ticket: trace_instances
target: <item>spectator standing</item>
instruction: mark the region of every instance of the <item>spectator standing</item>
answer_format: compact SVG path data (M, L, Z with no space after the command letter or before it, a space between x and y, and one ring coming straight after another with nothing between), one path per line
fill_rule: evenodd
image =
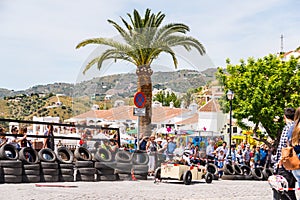
M294 188L295 186L295 179L293 175L290 171L284 169L284 168L280 162L281 158L281 152L282 148L287 146L288 138L288 134L289 130L294 123L295 108L287 108L285 109L284 110L284 121L286 125L284 127L282 131L278 147L277 148L275 159L274 170L275 173L284 177L288 182L288 188ZM288 191L283 194L273 189L273 198L276 199L285 199L296 200L295 190L290 190Z
M44 148L48 148L54 151L54 138L53 129L53 125L47 125L47 129L44 134L45 137L46 135L46 138L44 138L43 147Z
M260 166L264 167L266 163L268 153L267 148L268 147L264 144L263 143L260 147Z
M5 143L6 145L7 139L5 136L6 135L1 135L0 138L0 147L4 145ZM0 127L0 134L4 134L5 133L5 129L2 127Z
M250 146L251 145L247 144L244 151L243 152L243 156L244 164L250 167L250 158L251 160L250 151Z
M294 118L294 123L290 129L288 133L289 144L294 147L294 149L299 158L300 158L300 108L299 106L296 110ZM298 187L300 187L300 169L295 169L297 170L292 170L292 174L293 174L298 183Z
M146 147L149 137L148 136L144 136L139 142L139 150L144 151L146 151Z
M25 136L23 137L18 139L17 137L18 131L19 133L18 127L14 126L12 126L11 131L12 135L13 133L13 138L12 138L7 142L12 145L17 149L20 150L20 146L19 142L25 139L27 137Z
M174 140L174 136L170 136L170 140L169 138L166 151L167 160L172 160L174 156L174 154L173 154L177 146Z
M260 164L260 157L261 159L260 152L260 148L261 147L257 146L254 152L254 168L257 168Z
M222 148L223 150L226 158L226 156L228 151L227 146L227 142L223 141L221 146L220 146L216 149L216 153L217 155Z
M149 169L148 171L149 175L154 175L154 173L156 165L156 160L157 148L157 144L155 140L155 135L154 137L153 135L149 137L149 141L147 142L146 149L148 156L149 154L149 159L148 166L149 164Z
M20 141L19 139L20 145L20 146L21 148L26 147L27 147L29 142L26 137L27 137L27 127L25 126L21 128L19 134L22 134L23 136L23 137Z

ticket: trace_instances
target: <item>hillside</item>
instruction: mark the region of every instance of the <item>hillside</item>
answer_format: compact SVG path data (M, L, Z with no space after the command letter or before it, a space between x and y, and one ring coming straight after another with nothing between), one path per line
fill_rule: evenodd
M106 94L115 95L121 97L125 97L132 96L136 91L136 84L137 80L136 75L132 73L124 74L111 75L99 78L94 78L90 80L79 83L74 84L66 83L56 83L44 85L37 85L25 90L17 91L8 90L0 87L0 98L19 95L24 94L28 95L37 94L63 94L67 96L75 97L86 96L90 96L96 93L101 94ZM215 68L210 68L200 73L196 71L188 70L184 70L173 72L155 72L152 76L153 87L171 88L173 91L183 93L187 91L187 89L199 87L205 85L209 81L216 79L214 75L217 69Z
M76 84L58 83L43 85L38 85L23 91L12 91L4 89L0 89L0 96L5 99L0 99L0 117L19 119L32 120L33 116L41 117L46 116L58 116L62 121L71 117L90 110L93 104L97 104L100 109L108 109L113 106L114 100L124 100L128 105L133 103L132 98L136 91L137 86L136 83L137 79L135 74L123 74L121 75L113 75L100 78L95 78L91 80ZM174 91L180 93L184 93L191 88L197 88L203 86L207 83L215 80L214 74L217 69L209 69L200 73L195 71L188 70L184 70L177 72L160 72L154 73L152 77L153 87L159 89L170 88ZM103 99L105 95L111 95L111 100L105 100Z

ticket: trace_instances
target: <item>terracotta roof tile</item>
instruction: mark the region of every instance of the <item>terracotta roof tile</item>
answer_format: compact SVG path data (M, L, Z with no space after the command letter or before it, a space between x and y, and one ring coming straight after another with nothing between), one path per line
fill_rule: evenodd
M220 112L220 106L217 100L216 99L212 99L210 100L198 110L201 112Z

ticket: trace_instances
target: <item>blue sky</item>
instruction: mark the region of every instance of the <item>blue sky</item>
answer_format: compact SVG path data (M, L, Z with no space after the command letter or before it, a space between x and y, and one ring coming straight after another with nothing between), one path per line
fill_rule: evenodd
M235 0L210 0L187 1L171 0L158 1L144 0L112 0L108 1L100 0L45 0L41 1L31 0L0 0L0 39L1 81L0 88L4 88L16 90L26 89L35 85L62 82L74 83L78 81L83 65L94 50L95 46L89 46L76 50L75 46L84 39L98 37L112 37L118 35L115 30L106 20L111 19L121 24L120 16L127 18L126 13L132 13L133 9L138 9L142 14L146 8L150 8L154 13L161 11L166 14L165 23L172 22L180 22L189 25L191 30L188 35L196 38L203 43L213 67L225 66L225 61L228 57L233 63L237 63L241 59L246 59L250 57L262 57L271 53L276 53L280 51L280 35L284 34L284 51L295 50L300 44L300 0L253 0L249 1ZM192 61L195 66L197 61Z

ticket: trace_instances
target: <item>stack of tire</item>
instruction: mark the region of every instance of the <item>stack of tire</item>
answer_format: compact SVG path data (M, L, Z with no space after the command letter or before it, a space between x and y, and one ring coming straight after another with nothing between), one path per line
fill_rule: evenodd
M65 147L59 147L57 150L57 159L58 163L59 181L62 182L74 182L74 164L73 166L74 155L72 151Z
M132 180L132 174L131 176L132 166L132 162L131 164L132 158L132 154L127 151L121 150L117 152L115 156L116 164L116 168L115 172L117 175L119 180Z
M213 176L213 180L217 180L219 179L218 170L217 166L215 164L211 163L207 163L205 166L207 172L210 172Z
M21 183L22 181L22 162L18 160L19 156L18 150L12 145L10 144L4 144L0 149L0 182L5 183Z
M90 151L87 148L83 147L77 147L74 152L74 156L76 160L75 163L76 173L76 181L80 181L91 182L95 181L96 170L95 170L93 161L92 160L92 155Z
M132 172L135 178L141 180L147 180L148 172L148 167L149 157L147 153L139 151L137 151L133 153L132 158Z
M54 151L48 148L43 148L45 149L41 149L38 153L39 158L41 162L40 161L41 173L41 182L58 182L59 180L59 175L58 166L57 157Z
M103 148L99 148L96 152L94 157L95 161L94 166L96 170L96 174L97 176L96 181L115 181L117 180L117 176L115 173L116 162L114 162L114 160L112 156L112 153L108 150Z
M241 166L234 164L235 165L227 164L226 163L224 170L224 174L222 177L223 180L268 180L269 176L273 175L272 169L259 167L251 169L250 167L246 165L241 165Z
M23 166L22 177L22 182L27 183L35 183L40 182L40 168L38 152L34 149L30 147L23 147L19 152L19 158L22 162Z

